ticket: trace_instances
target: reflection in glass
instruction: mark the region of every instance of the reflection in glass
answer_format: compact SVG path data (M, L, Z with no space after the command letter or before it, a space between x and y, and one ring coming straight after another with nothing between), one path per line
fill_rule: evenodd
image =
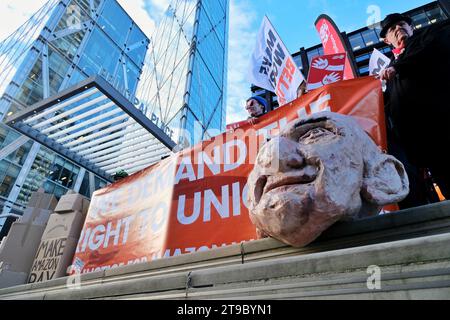
M119 49L101 32L96 28L92 33L87 46L83 53L79 63L80 68L89 75L94 75L98 73L103 69L107 70L110 74L114 75L115 71L120 55Z
M370 29L369 29L362 32L362 36L365 43L365 46L370 46L376 44L380 41L379 37L375 31L376 30Z
M104 9L98 20L98 23L101 29L107 33L114 41L119 47L123 48L125 44L127 33L131 26L132 21L116 1L107 1L108 2L104 5Z
M416 28L414 29L419 29L431 23L428 18L426 14L422 11L421 13L414 15L411 17L413 20L413 26Z
M440 7L437 7L426 11L427 16L431 23L435 23L443 20L447 18L446 17L444 13Z
M361 35L361 33L357 33L348 37L353 50L358 50L366 46L363 39Z

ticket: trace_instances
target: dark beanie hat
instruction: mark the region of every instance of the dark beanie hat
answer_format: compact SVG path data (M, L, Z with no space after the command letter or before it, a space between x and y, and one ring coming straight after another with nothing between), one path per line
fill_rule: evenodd
M267 110L268 105L267 100L259 96L253 96L247 100L247 102L253 99L257 101L258 101L258 103L264 106L265 110Z

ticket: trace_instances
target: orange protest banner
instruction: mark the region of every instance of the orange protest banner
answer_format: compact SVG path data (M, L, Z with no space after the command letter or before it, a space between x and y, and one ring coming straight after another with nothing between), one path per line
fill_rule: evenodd
M384 126L384 111L380 81L367 77L332 84L316 90L258 119L256 123L242 122L235 126L229 126L232 130L181 152L157 164L94 193L86 222L79 241L73 265L83 273L107 269L125 265L209 249L256 239L256 231L249 218L246 200L247 178L252 169L259 149L265 141L275 135L290 122L316 112L327 110L353 116L383 150L387 147Z

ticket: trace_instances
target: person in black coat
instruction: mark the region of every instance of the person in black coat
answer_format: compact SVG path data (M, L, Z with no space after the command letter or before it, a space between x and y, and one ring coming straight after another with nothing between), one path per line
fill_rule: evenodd
M447 150L450 146L450 104L449 100L450 88L450 24L449 20L441 22L419 31L413 31L412 21L409 17L398 14L390 14L383 20L381 35L385 42L393 46L395 58L391 65L380 74L380 78L387 81L387 89L385 93L385 105L388 128L388 142L391 153L404 163L410 176L411 186L410 206L425 204L427 196L423 194L425 187L423 178L418 173L417 168L428 168L434 180L438 185L446 198L450 200L450 159Z

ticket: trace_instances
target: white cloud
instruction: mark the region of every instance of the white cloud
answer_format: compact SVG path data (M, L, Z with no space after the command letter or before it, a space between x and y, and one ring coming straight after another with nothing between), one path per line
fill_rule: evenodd
M170 0L150 0L151 4L152 4L154 9L157 10L158 13L162 13L166 11L171 2Z
M256 39L256 32L255 25L259 26L256 15L256 10L253 10L250 1L246 0L230 0L230 28L229 37L228 80L227 113L227 123L231 123L243 120L248 117L247 113L244 107L245 101L251 93L250 88L251 84L247 79L247 70ZM150 37L155 29L156 23L161 20L171 2L170 0L118 0L124 8L143 30Z
M2 0L0 3L0 11L2 14L2 20L0 24L0 41L4 39L16 30L47 2L47 0ZM152 35L156 27L157 19L168 7L170 3L170 0L117 0L120 4L147 35L148 36Z
M45 4L46 0L37 0L32 2L25 0L4 0L0 2L0 12L2 12L2 19L0 25L0 43L4 40L25 23L36 12ZM20 55L21 52L25 52L28 46L38 34L31 32L33 33L23 34L20 39L16 37L9 39L2 45L0 55L0 95L2 94L16 72L18 66L24 58L24 55Z
M12 33L17 29L24 23L37 11L48 1L46 0L2 0L0 3L0 11L2 16L0 26L0 42Z
M228 76L227 119L228 124L244 120L248 117L245 107L245 101L251 94L250 88L251 84L247 79L247 71L249 67L250 58L255 46L257 33L257 17L249 2L245 0L230 0L230 17L229 46L228 69Z
M117 0L120 4L141 29L149 38L152 36L156 28L156 23L155 19L151 18L147 10L148 6L148 1L144 0Z

